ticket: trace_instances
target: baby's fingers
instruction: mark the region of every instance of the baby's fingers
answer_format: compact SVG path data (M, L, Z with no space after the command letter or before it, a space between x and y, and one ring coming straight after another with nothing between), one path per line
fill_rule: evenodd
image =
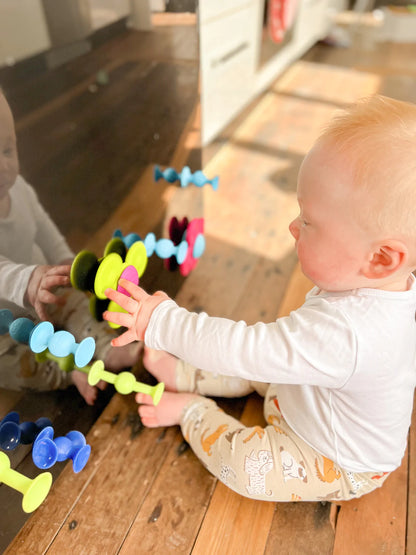
M112 323L117 324L121 326L129 328L133 322L132 316L130 314L123 312L117 312L105 311L103 314L103 319Z
M115 347L120 347L128 344L132 342L137 340L137 338L136 333L132 330L128 330L125 332L111 341L111 345Z
M35 301L34 308L38 316L41 321L45 321L49 320L49 316L44 305L39 301Z
M71 269L71 265L62 264L62 265L53 266L48 269L47 274L51 276L54 275L64 275L69 276L70 274Z
M132 298L140 302L144 301L145 299L149 297L149 294L142 288L128 280L121 278L118 283L130 294Z
M70 279L68 276L58 275L48 275L46 274L43 278L41 284L42 289L51 290L57 287L68 286L70 283Z
M134 313L138 309L138 305L137 301L130 297L129 297L122 293L114 290L108 287L105 291L106 297L113 301L125 310L130 313Z

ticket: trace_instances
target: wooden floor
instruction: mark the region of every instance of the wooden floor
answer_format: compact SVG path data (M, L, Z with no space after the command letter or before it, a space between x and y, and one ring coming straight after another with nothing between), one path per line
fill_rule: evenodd
M235 553L368 555L416 553L415 520L415 438L411 435L409 449L401 468L390 476L381 490L338 508L329 503L291 503L281 504L253 501L238 496L216 481L202 466L185 443L178 428L149 430L141 428L132 396L114 395L86 437L93 448L91 458L84 470L75 476L69 463L55 481L47 499L29 519L5 553L91 554L138 553L231 554ZM369 93L380 92L402 99L416 100L416 61L414 45L374 45L362 40L366 33L357 36L351 48L341 49L317 45L274 83L206 153L205 174L221 176L217 193L208 188L180 189L175 185L155 185L151 180L152 164L148 165L123 200L87 242L99 253L113 228L122 225L126 231L160 229L162 234L170 215L205 216L207 249L195 270L186 280L165 271L159 261L151 259L147 288L164 288L186 308L248 321L270 321L299 305L309 285L299 272L287 225L296 214L296 176L301 160L321 128L337 108ZM249 425L262 422L261 398L254 395L247 399L220 401L223 408ZM189 156L188 139L193 136L198 121L190 114L179 145L169 162L179 168ZM19 493L7 502L19 505Z

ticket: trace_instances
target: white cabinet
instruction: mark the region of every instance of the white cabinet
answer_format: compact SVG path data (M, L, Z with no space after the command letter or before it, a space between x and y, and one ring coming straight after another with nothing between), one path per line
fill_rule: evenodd
M205 145L210 138L214 136L222 126L236 115L252 93L252 79L256 66L256 41L259 13L257 2L240 2L236 0L225 2L213 2L206 3L202 0L200 4L200 58L202 125L202 140ZM238 8L223 9L225 5L238 5ZM218 16L215 16L214 4L217 5Z
M201 86L201 110L202 144L206 145L257 95L263 90L291 63L301 56L317 41L328 33L334 11L344 8L344 0L298 0L298 7L290 38L269 61L260 67L260 54L263 32L264 0L199 0L200 64Z

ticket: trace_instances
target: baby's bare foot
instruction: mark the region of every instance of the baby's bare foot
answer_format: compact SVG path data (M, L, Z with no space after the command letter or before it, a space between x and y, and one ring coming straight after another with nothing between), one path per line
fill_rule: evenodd
M144 348L143 363L145 367L159 382L163 382L167 391L177 392L175 375L176 371L177 358L169 353L152 349L146 347Z
M160 401L157 406L153 406L153 399L148 395L138 393L135 398L140 405L138 411L144 426L149 427L157 427L172 426L180 424L180 417L185 406L193 399L198 396L190 393L182 393L164 392Z
M98 389L104 389L106 385L105 382L101 381L95 386L91 386L88 382L88 378L87 374L78 370L73 370L71 376L73 382L77 389L88 405L93 405L96 400L98 392Z

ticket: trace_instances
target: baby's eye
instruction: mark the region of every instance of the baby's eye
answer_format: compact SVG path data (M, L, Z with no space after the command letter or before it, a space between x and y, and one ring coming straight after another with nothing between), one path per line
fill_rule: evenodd
M8 147L3 150L3 154L6 156L10 156L13 152L13 148L12 147Z
M301 220L301 226L304 227L308 226L309 224L310 223L304 220Z

